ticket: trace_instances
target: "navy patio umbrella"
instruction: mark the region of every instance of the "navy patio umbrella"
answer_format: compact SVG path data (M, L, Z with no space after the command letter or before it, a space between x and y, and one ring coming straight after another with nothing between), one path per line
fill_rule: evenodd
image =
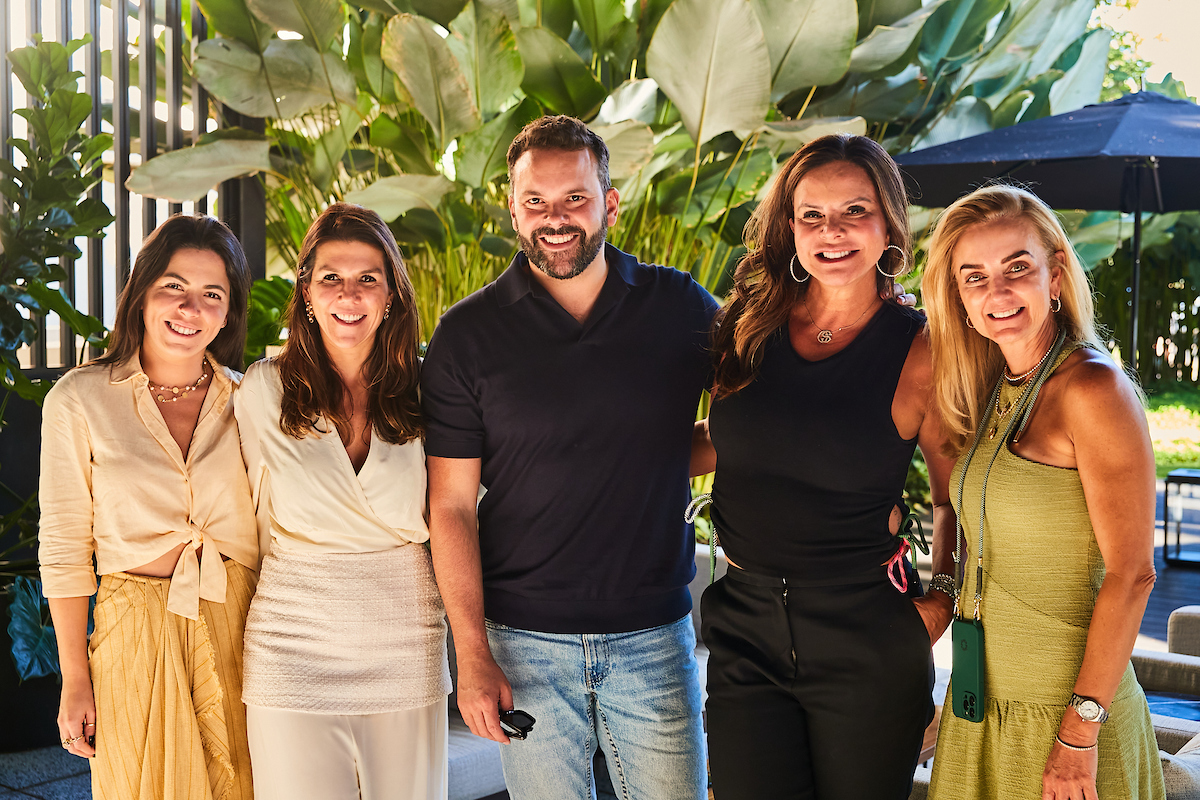
M1171 99L1152 92L1139 92L1114 101L1024 123L898 156L913 202L928 207L943 207L988 181L1009 179L1023 183L1053 208L1132 212L1134 216L1131 328L1129 361L1137 369L1137 321L1142 211L1163 212L1200 209L1200 107L1189 101Z

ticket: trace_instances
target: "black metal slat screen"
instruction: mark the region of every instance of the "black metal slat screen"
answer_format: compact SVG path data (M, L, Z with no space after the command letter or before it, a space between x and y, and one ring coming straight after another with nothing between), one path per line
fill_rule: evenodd
M193 78L190 83L191 130L185 128L183 2L191 4L191 50L207 36L207 27L196 0L159 0L162 17L154 17L154 0L111 0L111 9L101 0L50 0L43 10L43 0L0 0L0 157L13 159L10 136L27 136L23 121L12 112L30 102L21 85L14 79L6 53L29 42L37 32L46 39L63 42L87 32L94 40L75 54L73 66L84 74L82 88L92 99L91 114L86 124L87 134L113 133L113 150L105 155L107 179L92 191L92 196L104 200L116 218L104 238L78 242L84 254L79 263L62 263L68 278L62 288L75 305L110 325L117 295L128 279L132 258L142 238L169 214L210 212L208 197L193 203L165 203L131 194L124 186L132 167L159 154L193 144L205 133L211 116L209 96ZM262 277L265 270L265 222L261 188L256 178L222 183L215 208L243 241L255 277ZM42 336L22 356L22 363L36 378L54 374L100 352L93 348L81 355L76 335L53 316L37 320ZM131 27L137 38L138 85L130 85ZM156 30L166 58L160 71L157 54ZM103 77L105 50L111 55L109 78ZM261 128L261 121L238 118L236 123ZM229 112L221 109L217 119L230 120ZM130 112L139 115L135 125Z

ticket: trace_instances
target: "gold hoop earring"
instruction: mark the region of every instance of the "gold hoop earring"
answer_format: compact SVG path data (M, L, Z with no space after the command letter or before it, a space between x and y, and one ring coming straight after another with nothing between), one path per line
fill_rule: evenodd
M796 276L795 267L797 263L797 255L794 253L789 263L789 271L793 279L798 283L804 283L811 277L811 273L807 273L805 278L801 279Z
M310 301L306 301L305 305L307 318L309 323L311 324L315 322L315 316L314 311L312 305Z
M903 249L895 245L888 245L884 252L891 249L895 249L900 253L901 267L896 273L888 273L883 270L879 262L877 262L877 269L881 275L890 278L896 278L905 272L907 268L907 261Z
M972 323L968 315L964 317L966 321L967 326L971 329L974 330L976 329L974 325Z
M1051 311L1055 313L1061 311L1062 305L1060 298L1054 297L1051 301ZM1052 304L1057 303L1057 308Z

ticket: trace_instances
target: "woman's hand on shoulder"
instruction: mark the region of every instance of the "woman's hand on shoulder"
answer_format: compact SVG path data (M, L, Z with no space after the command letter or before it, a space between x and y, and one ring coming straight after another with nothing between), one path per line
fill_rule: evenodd
M1096 749L1081 751L1070 749L1055 741L1044 769L1042 800L1098 800L1096 781L1098 758Z

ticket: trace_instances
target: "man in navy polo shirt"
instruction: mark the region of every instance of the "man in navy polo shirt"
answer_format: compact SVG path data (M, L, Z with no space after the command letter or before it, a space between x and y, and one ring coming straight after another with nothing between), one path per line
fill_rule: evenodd
M609 183L607 147L580 121L562 116L538 119L519 133L508 153L511 217L523 251L496 281L446 312L430 343L422 374L430 493L430 532L434 566L457 647L459 709L475 734L507 743L497 712L517 706L538 720L529 738L501 749L507 785L514 799L592 797L592 755L602 748L617 795L642 800L707 797L699 679L687 586L694 574L694 533L684 521L695 410L709 375L708 331L718 303L685 272L643 264L604 242L618 216L619 196Z

